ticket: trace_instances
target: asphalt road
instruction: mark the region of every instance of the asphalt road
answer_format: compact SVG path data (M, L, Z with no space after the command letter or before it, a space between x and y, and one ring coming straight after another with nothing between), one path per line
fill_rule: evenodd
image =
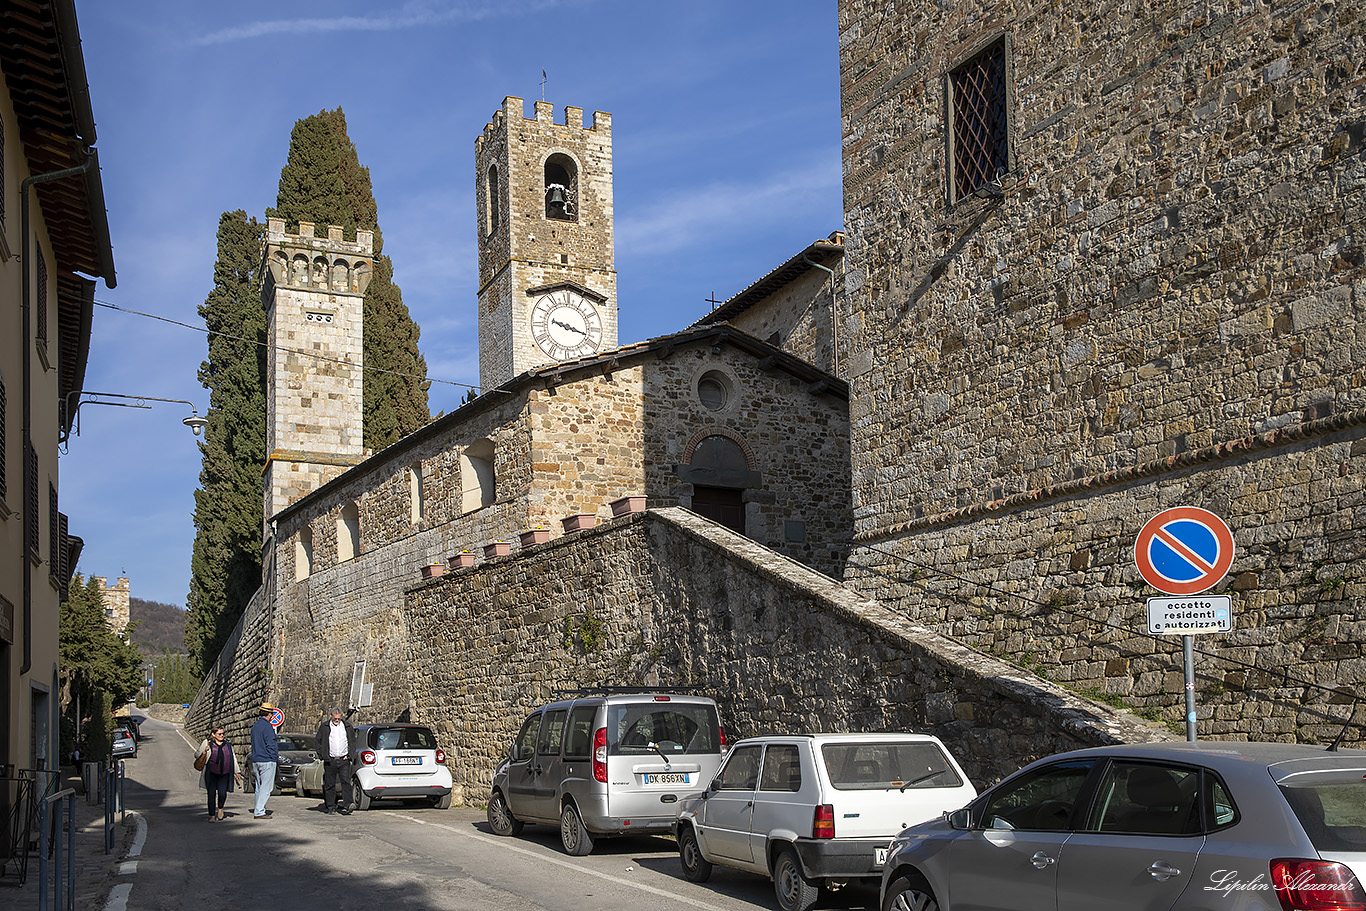
M572 858L562 853L556 828L529 826L518 838L500 838L489 833L482 810L395 807L343 815L324 815L320 798L300 799L287 792L270 797L271 820L252 820L251 796L238 790L228 796L227 819L209 824L205 797L192 766L193 750L176 725L149 719L142 724L138 758L127 762L126 804L143 815L149 829L127 904L129 911L201 909L278 909L282 911L415 911L471 909L482 911L614 911L728 911L777 908L769 879L719 868L707 884L697 885L682 879L674 841L663 838L603 839L588 857ZM819 907L866 911L876 906L876 892L842 890L824 896Z

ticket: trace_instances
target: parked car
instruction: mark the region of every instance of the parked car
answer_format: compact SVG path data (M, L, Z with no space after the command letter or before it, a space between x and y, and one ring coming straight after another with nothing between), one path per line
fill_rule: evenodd
M145 716L141 716L123 715L114 717L115 726L126 728L136 742L140 742L141 738L140 729L141 722L145 721Z
M830 734L755 737L735 743L715 779L703 793L680 801L675 829L684 876L695 882L707 881L715 864L770 876L782 911L806 911L816 902L819 885L861 879L877 881L893 838L909 825L928 820L970 801L977 793L956 761L939 740L927 734Z
M356 725L358 751L353 770L353 807L363 810L369 809L375 800L424 798L437 808L450 808L453 783L443 750L439 748L434 733L424 725L396 724Z
M659 692L601 690L577 692L533 711L524 721L506 758L494 770L487 817L492 831L501 836L518 835L526 822L559 826L563 849L570 855L587 855L598 837L632 834L666 834L672 829L678 802L701 791L713 779L727 744L714 700L690 694Z
M314 736L305 734L281 734L278 741L279 757L276 773L276 789L293 789L298 797L307 797L310 782L316 778L316 785L312 789L320 795L322 791L321 779L322 762L314 747ZM316 771L316 775L309 775L309 771Z
M112 743L111 754L114 759L136 758L137 752L137 743L129 731L123 728L116 728L112 735Z
M1345 911L1366 906L1366 752L1272 743L1204 742L1123 745L1064 753L1036 762L985 792L965 808L903 832L894 843L883 872L882 909L1054 911L1195 911L1202 908L1223 911Z

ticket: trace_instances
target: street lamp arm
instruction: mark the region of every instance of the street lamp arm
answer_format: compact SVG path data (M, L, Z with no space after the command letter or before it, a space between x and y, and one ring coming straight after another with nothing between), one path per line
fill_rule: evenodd
M71 416L66 426L74 429L75 434L79 436L79 410L82 404L90 404L148 409L152 407L145 402L175 403L189 405L193 414L182 422L191 429L195 436L199 436L202 430L207 424L207 420L199 416L195 404L187 400L141 395L132 395L84 390L73 390L66 395L63 414ZM59 445L66 446L71 436L71 429L59 429ZM101 399L123 399L129 401L105 401ZM73 406L73 398L77 399Z

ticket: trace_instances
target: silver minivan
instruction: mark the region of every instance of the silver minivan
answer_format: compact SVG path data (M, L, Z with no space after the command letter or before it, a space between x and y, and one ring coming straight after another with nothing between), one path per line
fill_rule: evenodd
M517 835L525 823L559 825L563 849L570 855L588 855L596 837L635 834L670 834L679 801L703 790L715 776L727 744L714 700L689 693L604 688L557 694L558 700L533 711L524 721L507 755L494 770L487 819L495 835Z

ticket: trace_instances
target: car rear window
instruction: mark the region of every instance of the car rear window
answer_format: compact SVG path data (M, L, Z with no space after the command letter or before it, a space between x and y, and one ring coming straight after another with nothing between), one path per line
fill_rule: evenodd
M1315 847L1321 852L1366 852L1366 779L1359 770L1295 776L1281 783L1280 789Z
M640 754L657 752L649 745L653 743L666 753L720 753L716 707L710 704L677 702L665 703L650 702L611 705L608 712L608 746L611 754Z
M821 752L831 783L838 790L858 790L898 788L937 788L960 787L963 783L938 745L931 742L890 742L830 743L822 745Z
M371 744L374 749L384 750L391 749L436 749L436 743L434 735L428 730L424 728L405 728L401 729L376 729L371 731Z

